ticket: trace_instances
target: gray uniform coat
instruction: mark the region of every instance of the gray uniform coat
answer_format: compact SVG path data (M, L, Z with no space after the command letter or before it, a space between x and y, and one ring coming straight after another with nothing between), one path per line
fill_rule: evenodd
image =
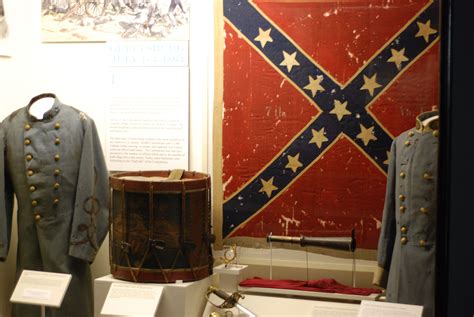
M13 193L18 200L18 233L17 278L23 269L72 274L72 279L60 309L47 309L47 316L81 317L93 316L92 284L89 265L93 260L108 230L108 175L98 136L94 122L85 114L60 102L54 95L46 94L33 98L29 105L16 111L3 121L2 154L5 174L0 183L0 260L7 255L11 226ZM44 116L43 120L37 120L28 113L29 106L42 97L52 97L56 98L53 106ZM39 308L30 305L14 305L14 315L18 317L40 316Z
M386 288L387 301L400 303L424 305L424 317L434 317L436 235L437 197L438 119L431 121L428 126L423 126L422 122L431 117L436 116L438 112L428 112L420 115L417 119L416 128L406 131L396 138L392 144L389 159L389 169L381 233L378 246L378 261L379 271L375 275L374 283Z

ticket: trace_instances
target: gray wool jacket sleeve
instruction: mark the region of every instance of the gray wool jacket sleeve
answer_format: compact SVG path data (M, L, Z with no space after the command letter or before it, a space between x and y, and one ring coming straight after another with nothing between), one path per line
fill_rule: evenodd
M86 116L83 121L85 127L78 177L73 219L72 221L69 251L69 255L92 263L108 231L108 174L106 165L96 127L94 121Z
M4 261L6 259L8 252L11 233L12 220L13 208L13 194L12 189L10 185L10 181L5 168L5 139L4 134L3 127L0 127L0 261Z
M8 252L8 244L10 227L9 223L11 223L11 214L8 218L6 207L5 200L5 164L4 160L5 144L3 130L0 126L0 260L5 260L6 256Z
M396 168L396 138L392 143L389 158L389 166L388 170L386 190L381 232L378 244L377 260L378 266L374 275L373 284L385 288L387 287L388 277L395 240L396 232L395 196Z

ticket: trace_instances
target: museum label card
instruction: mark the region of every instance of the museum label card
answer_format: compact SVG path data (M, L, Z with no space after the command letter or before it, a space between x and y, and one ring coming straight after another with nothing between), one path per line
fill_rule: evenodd
M101 315L124 316L154 316L162 294L163 288L162 286L150 285L144 285L140 284L134 285L122 283L112 283L101 311Z
M24 270L21 275L11 297L10 301L14 303L18 303L56 307L60 307L65 294L71 279L71 274L66 274L46 272L26 270Z
M423 306L392 303L372 301L362 301L360 307L358 317L422 317Z
M345 303L327 302L319 302L314 303L311 317L357 317L358 313L359 306L357 305Z
M188 169L189 161L189 68L185 67L111 67L111 80L110 101L107 114L107 131L106 135L107 161L109 169L115 171L126 171Z
M188 41L113 41L107 43L108 47L110 66L115 67L187 67L189 59L189 45Z

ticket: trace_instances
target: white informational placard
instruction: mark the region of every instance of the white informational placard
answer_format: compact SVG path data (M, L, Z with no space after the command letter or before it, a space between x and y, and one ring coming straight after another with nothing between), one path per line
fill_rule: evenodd
M423 306L393 303L373 301L362 301L360 307L358 317L421 317L423 310Z
M109 61L111 67L187 67L189 63L189 58L188 41L143 41L139 42L133 41L118 41L116 42L108 42Z
M358 317L358 306L351 304L342 303L324 302L318 302L313 305L312 317Z
M163 286L152 285L116 283L112 283L101 311L101 315L123 316L146 317L150 317L154 316L160 300L163 290Z
M45 272L24 270L21 275L17 283L13 293L10 299L11 302L16 303L29 304L43 306L60 307L65 294L71 279L71 274L66 274Z
M187 51L188 45L174 43L165 44L161 43L155 52L157 55L156 60L151 57L140 57L142 50L147 50L148 44L140 44L135 50L115 47L116 53L112 55L111 68L111 98L107 116L107 139L106 152L109 170L118 171L157 170L188 169L189 153L189 71L187 56L183 58L183 50ZM128 57L119 56L122 49ZM173 54L178 54L175 59ZM134 60L134 54L138 55Z

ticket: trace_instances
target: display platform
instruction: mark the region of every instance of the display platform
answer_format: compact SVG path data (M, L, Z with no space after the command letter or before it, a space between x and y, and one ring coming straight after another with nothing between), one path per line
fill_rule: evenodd
M156 284L163 287L163 292L155 316L191 317L201 317L206 304L205 295L208 288L211 284L212 280L212 276L208 277L198 281L182 283ZM137 285L138 283L129 282L117 279L111 275L107 275L94 280L94 293L95 297L94 308L94 317L105 316L100 314L102 308L112 283L121 283ZM149 283L143 285L151 285Z
M259 317L291 316L293 317L306 316L311 317L320 316L357 317L360 304L330 302L318 301L311 299L301 299L269 296L245 294L245 298L240 299L238 303ZM228 309L220 309L208 303L201 317L209 317L214 312L219 313L213 316L222 316L243 317L249 315L239 312L236 308ZM223 301L213 295L209 298L216 304Z
M380 294L372 294L368 296L334 293L324 292L306 291L285 289L271 288L249 287L243 287L239 286L238 288L239 292L246 294L266 295L273 296L291 296L298 297L311 298L325 300L352 301L360 301L364 300L369 301L375 301Z

